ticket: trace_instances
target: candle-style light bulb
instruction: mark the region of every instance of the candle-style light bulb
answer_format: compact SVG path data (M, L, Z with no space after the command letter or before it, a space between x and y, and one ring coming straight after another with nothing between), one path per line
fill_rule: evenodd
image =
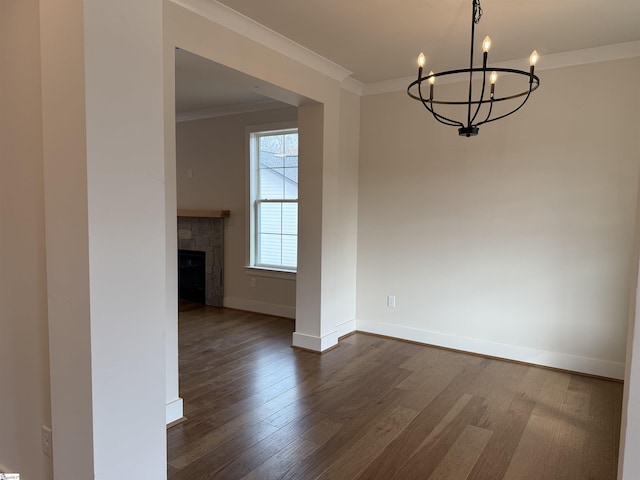
M530 66L535 66L538 60L539 56L537 51L535 50L534 50L529 58Z
M497 72L493 71L490 76L490 81L491 85L495 85L496 82L498 77Z
M492 42L489 36L486 36L483 41L482 45L483 51L484 53L488 53L488 52L491 47Z
M418 57L418 66L422 68L425 64L426 63L426 59L425 55L421 52Z
M429 76L431 76L428 81L429 81L430 85L434 85L435 84L435 80L434 73L435 72L431 71L429 72Z

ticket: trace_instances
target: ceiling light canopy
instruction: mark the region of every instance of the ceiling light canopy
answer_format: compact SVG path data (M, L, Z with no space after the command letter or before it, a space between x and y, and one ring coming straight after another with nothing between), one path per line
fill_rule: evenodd
M407 88L407 92L410 97L421 102L437 121L446 125L457 127L460 136L470 137L478 134L480 125L504 118L516 112L526 103L532 92L539 88L540 80L533 72L538 59L538 53L534 50L529 59L530 65L529 71L495 67L490 69L487 65L489 51L492 43L488 35L482 42L483 55L482 60L482 67L473 67L475 25L479 23L483 13L479 0L472 0L471 44L469 68L459 69L435 73L431 70L428 75L423 76L423 70L426 63L426 56L421 52L418 58L418 79L412 82ZM468 74L468 97L464 100L438 100L435 95L436 79L449 76L462 75ZM515 93L506 93L501 96L496 93L499 74L526 77L521 79L524 86ZM456 120L436 111L441 105L458 106L466 107L466 121ZM474 74L478 74L476 80L481 81L480 95L475 98L473 90ZM504 102L510 106L496 114L493 107L496 102ZM424 96L422 84L425 80L429 84L429 96ZM489 92L487 97L487 75L489 71Z

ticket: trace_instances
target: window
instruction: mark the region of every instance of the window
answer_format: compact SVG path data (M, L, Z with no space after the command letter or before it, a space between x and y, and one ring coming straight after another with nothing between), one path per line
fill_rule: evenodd
M250 134L251 178L252 226L251 266L269 269L295 271L297 266L298 198L298 130L292 129L256 132Z

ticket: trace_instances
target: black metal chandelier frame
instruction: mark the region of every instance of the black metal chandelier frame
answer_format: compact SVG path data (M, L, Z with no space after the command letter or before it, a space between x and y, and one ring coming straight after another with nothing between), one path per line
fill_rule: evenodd
M498 120L513 114L524 106L533 91L540 86L540 78L534 74L535 62L538 54L534 50L529 71L501 67L487 68L488 54L488 48L483 51L482 67L473 67L475 27L479 22L483 12L479 0L472 0L471 44L470 51L470 64L469 68L451 70L435 73L423 76L423 66L419 65L418 78L408 86L407 92L410 97L421 102L437 121L446 125L457 127L460 136L470 137L478 134L480 125ZM434 99L434 86L435 78L469 73L468 99L464 101L443 101ZM528 88L518 93L499 97L495 95L495 79L494 72L520 75L528 78ZM435 111L434 105L467 105L467 115L466 124L460 121L449 118L441 113ZM493 108L494 103L516 99L524 97L519 105L508 112L492 118ZM473 81L474 73L482 73L482 86L480 95L478 99L473 100ZM483 120L476 122L482 106L488 104L488 111ZM485 98L488 70L492 76L489 98ZM429 83L429 97L424 97L421 84L425 81Z

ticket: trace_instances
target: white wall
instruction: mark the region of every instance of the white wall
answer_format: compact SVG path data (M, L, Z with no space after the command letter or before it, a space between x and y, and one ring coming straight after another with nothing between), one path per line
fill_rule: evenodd
M49 376L45 257L41 100L40 89L40 39L38 1L33 0L0 1L0 118L0 390L0 471L20 472L25 479L51 480L53 473L52 461L41 452L40 425L51 426Z
M177 205L179 209L230 210L230 218L224 220L224 306L295 318L295 278L285 279L248 275L245 267L247 263L246 241L248 233L246 176L248 175L246 157L248 149L246 134L247 127L297 120L297 107L286 108L176 123L176 151ZM250 278L256 278L256 288L250 286ZM187 176L190 169L192 177Z
M43 142L47 269L47 287L52 419L54 454L54 478L90 478L94 475L90 321L88 231L86 132L85 128L83 6L81 1L60 1L40 2Z
M542 71L540 88L522 110L507 119L481 127L478 138L459 138L455 129L437 124L423 107L400 92L362 98L358 244L357 311L358 329L508 358L618 378L624 375L625 345L633 252L636 192L640 159L639 126L640 96L634 79L640 74L640 60L636 59ZM386 308L386 295L396 295L397 308Z

